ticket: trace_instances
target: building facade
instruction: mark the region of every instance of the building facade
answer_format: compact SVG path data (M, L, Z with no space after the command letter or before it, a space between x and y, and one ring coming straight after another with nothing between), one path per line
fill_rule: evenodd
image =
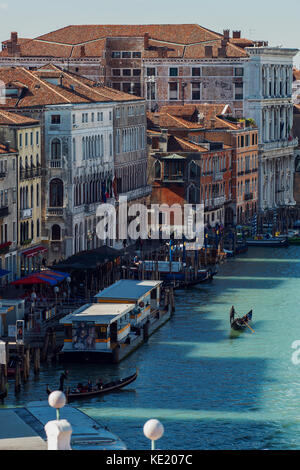
M43 175L41 200L42 204L42 221L41 233L42 241L48 245L48 262L51 263L76 253L94 248L102 242L96 236L97 206L108 201L116 203L118 196L117 178L119 177L119 190L130 194L132 200L150 193L145 184L146 164L146 127L145 104L143 99L98 85L91 81L65 72L52 65L48 65L37 71L31 71L24 69L0 69L1 80L5 83L6 101L4 108L8 110L14 109L18 101L18 112L25 116L37 119L43 124L41 138Z
M298 142L292 136L293 118L292 89L293 65L293 58L299 50L267 47L246 48L249 55L249 60L245 67L245 115L254 119L259 129L259 208L263 212L273 211L288 206L295 205L293 194L294 166L294 149Z
M18 273L22 275L29 274L34 271L40 270L46 249L41 243L42 217L42 205L41 201L42 185L41 144L41 129L39 121L14 113L10 113L0 110L0 138L3 141L9 141L13 148L17 149L18 153L17 172L18 199L17 228L18 254Z
M17 279L18 274L17 247L17 212L18 208L17 185L17 151L11 148L9 142L4 144L0 143L0 269L8 271L8 275L0 279L1 284Z

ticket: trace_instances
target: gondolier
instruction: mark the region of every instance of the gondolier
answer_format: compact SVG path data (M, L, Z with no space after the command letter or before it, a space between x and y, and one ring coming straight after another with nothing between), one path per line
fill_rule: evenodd
M67 370L65 371L61 374L60 379L59 391L63 392L64 390L64 381L67 380L68 376L68 372Z

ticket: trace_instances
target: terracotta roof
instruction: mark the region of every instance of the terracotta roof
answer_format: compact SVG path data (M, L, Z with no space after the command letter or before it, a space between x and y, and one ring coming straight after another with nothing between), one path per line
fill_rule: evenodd
M299 70L295 68L293 68L293 80L296 81L300 80L300 70Z
M5 145L0 143L0 154L3 155L16 154L17 152L17 151L11 148L9 149L11 150L7 150L6 146Z
M5 112L7 111L0 110L0 125L36 125L40 124L39 121L22 115L10 112Z
M117 101L141 101L143 99L111 88L101 86L93 81L72 73L64 71L56 66L50 64L38 70L30 71L22 67L0 68L0 79L8 86L13 88L12 83L18 81L19 95L15 96L6 97L6 103L1 108L18 108L40 106L51 104L68 104ZM57 78L57 84L49 83L46 78ZM60 87L60 80L62 80L62 84Z
M159 56L159 49L165 48L167 57L205 58L205 45L211 45L213 49L213 57L218 57L223 35L196 24L160 24L155 25L71 25L27 41L20 42L20 55L24 57L82 57L101 57L106 45L106 38L121 37L130 37L143 38L148 34L149 46L144 52L144 57L149 58ZM248 45L253 43L245 39L239 39L239 43L231 38L226 45L226 57L246 57L247 53L243 48ZM0 53L0 57L9 55L6 49ZM237 46L242 43L242 47Z

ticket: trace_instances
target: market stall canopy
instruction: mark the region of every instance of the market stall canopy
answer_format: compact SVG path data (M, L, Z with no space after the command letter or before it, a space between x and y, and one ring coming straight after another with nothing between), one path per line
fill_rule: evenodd
M54 286L63 281L70 276L69 275L68 273L63 273L56 271L50 270L46 270L38 273L35 273L26 277L13 282L11 284L16 286L17 285L43 284L47 284L53 286Z
M120 257L120 251L107 246L103 246L95 250L88 251L80 253L71 257L64 261L56 265L55 268L63 271L68 270L93 270L106 263L111 262L115 260Z

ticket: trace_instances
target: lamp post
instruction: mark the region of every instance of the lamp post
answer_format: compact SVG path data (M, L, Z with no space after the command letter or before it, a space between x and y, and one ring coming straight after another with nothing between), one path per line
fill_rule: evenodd
M164 432L164 428L162 424L158 420L154 419L147 421L143 428L144 434L150 441L151 439L151 450L154 451L155 449L155 442L161 438L163 436Z
M54 289L55 295L55 302L57 308L57 296L59 292L59 287L57 286L56 285Z
M69 275L66 280L68 285L68 289L67 287L68 293L68 304L70 300L70 290L71 278Z

